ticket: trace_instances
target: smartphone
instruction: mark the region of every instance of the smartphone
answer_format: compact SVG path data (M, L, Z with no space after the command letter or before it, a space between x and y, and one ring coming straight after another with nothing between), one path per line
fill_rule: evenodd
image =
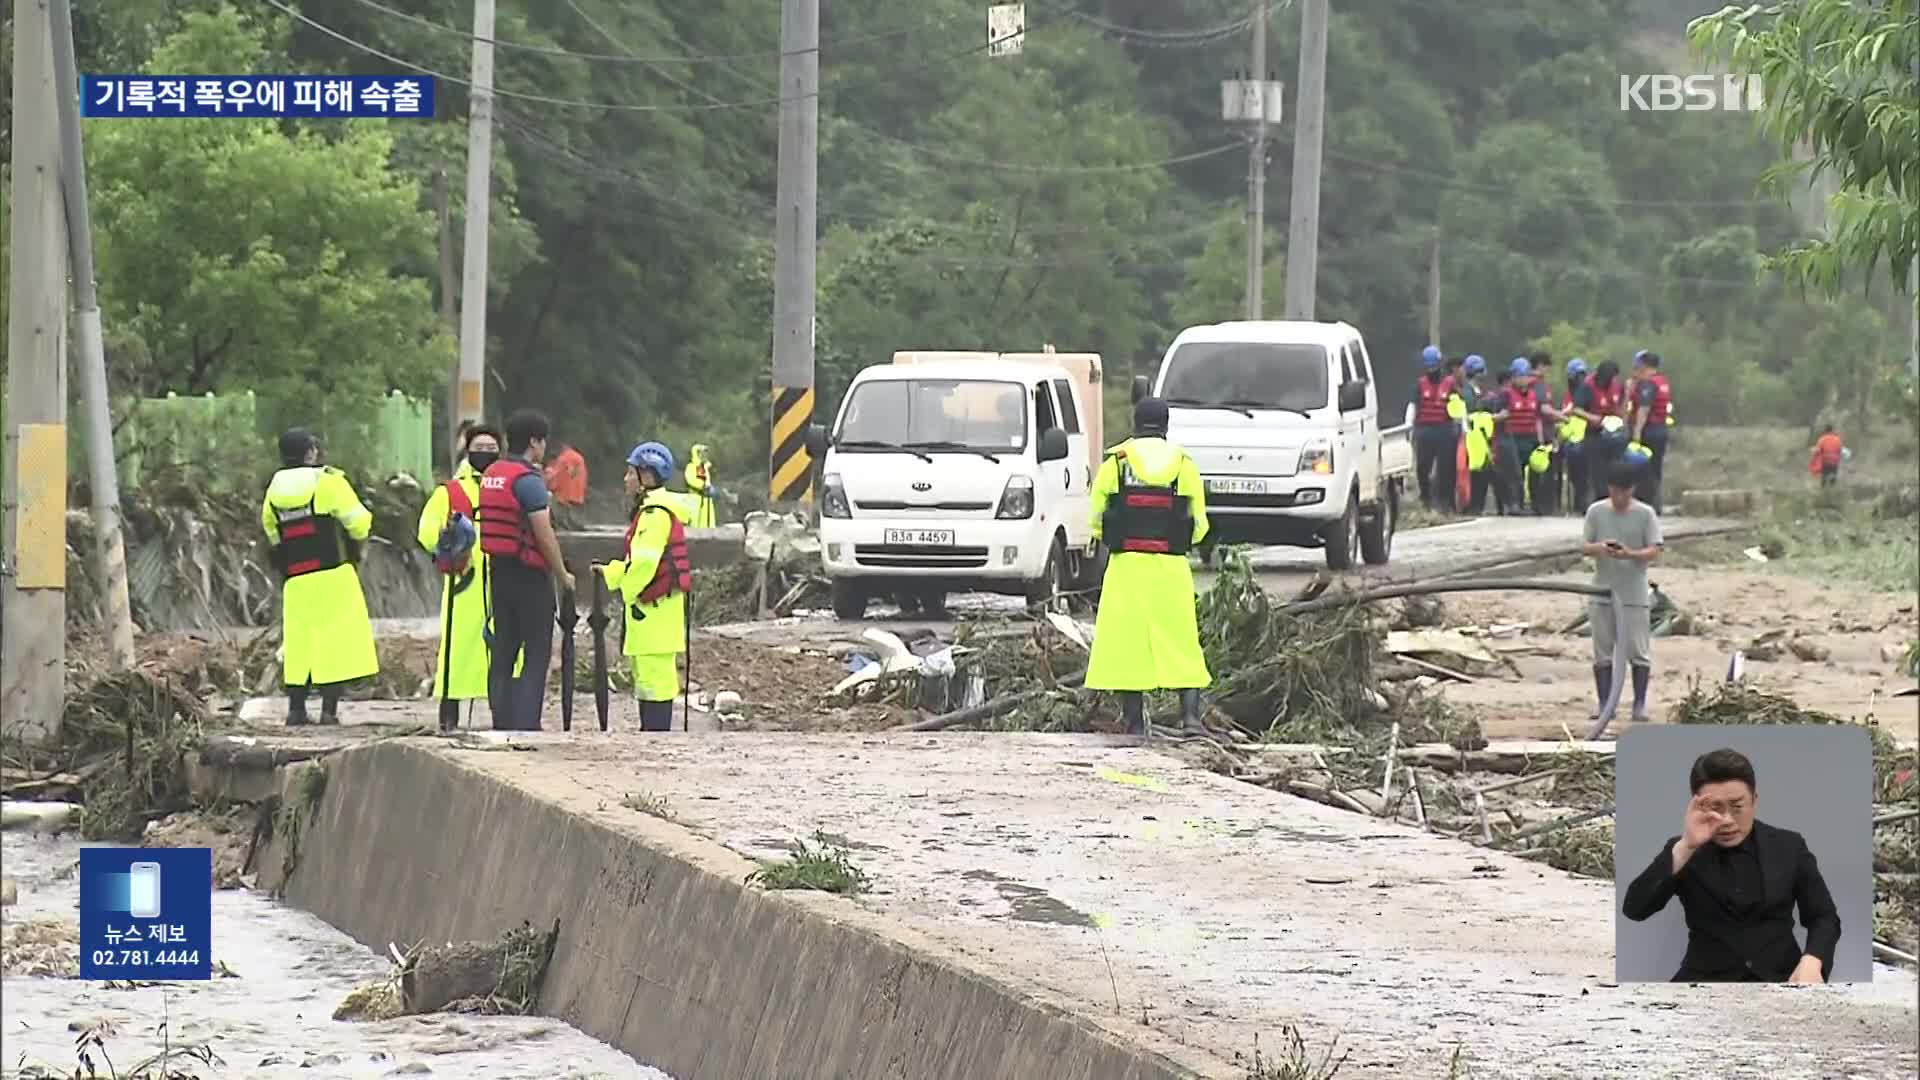
M144 919L158 918L161 913L161 865L156 862L135 862L130 865L129 880L128 912L133 918Z

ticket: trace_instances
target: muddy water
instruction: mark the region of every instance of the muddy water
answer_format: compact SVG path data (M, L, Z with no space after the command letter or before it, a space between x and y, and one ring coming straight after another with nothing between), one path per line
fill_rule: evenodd
M251 892L236 889L213 893L214 959L238 977L117 989L78 979L6 978L0 997L0 1076L19 1077L24 1066L39 1065L64 1076L73 1073L75 1034L104 1018L117 1025L106 1049L121 1070L163 1049L157 1027L165 1017L171 1046L205 1044L220 1058L219 1066L189 1065L200 1077L307 1078L445 1077L478 1080L673 1080L564 1024L541 1018L438 1015L372 1023L333 1022L330 1015L342 998L359 985L385 976L391 963L319 920ZM77 919L79 842L8 831L0 842L0 862L19 888L19 902L4 909L6 921L44 918Z

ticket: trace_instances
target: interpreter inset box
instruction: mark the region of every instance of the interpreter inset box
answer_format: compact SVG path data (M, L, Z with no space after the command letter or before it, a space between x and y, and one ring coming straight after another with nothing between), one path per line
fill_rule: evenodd
M167 848L83 847L80 862L80 974L83 979L142 981L210 979L212 974L210 920L212 884L210 848Z
M1872 980L1874 770L1870 734L1858 725L1634 725L1622 734L1615 753L1616 980L1624 982L1867 982Z

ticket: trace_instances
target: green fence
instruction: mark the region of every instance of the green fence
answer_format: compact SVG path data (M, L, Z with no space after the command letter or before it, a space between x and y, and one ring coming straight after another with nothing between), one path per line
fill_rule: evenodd
M304 409L297 417L286 405L274 406L248 391L234 394L140 399L129 408L114 438L122 488L136 489L144 476L170 469L192 470L208 484L251 482L252 475L277 467L274 441L280 429L297 424L313 430L322 440L328 462L352 471L384 476L404 472L429 485L433 477L433 419L431 402L415 401L395 390L371 410ZM85 478L84 431L76 426L70 438L70 475L75 479Z

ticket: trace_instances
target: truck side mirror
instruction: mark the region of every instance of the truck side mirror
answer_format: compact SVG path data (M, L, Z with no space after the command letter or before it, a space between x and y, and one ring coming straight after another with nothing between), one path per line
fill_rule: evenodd
M1041 433L1037 447L1037 462L1044 463L1066 459L1069 455L1069 444L1067 434L1059 427L1050 427Z
M1151 395L1151 385L1149 379L1145 376L1134 376L1131 388L1131 403L1136 404Z
M809 455L816 463L824 458L828 443L826 428L822 424L814 423L808 425L806 433L806 447Z
M1365 410L1366 405L1366 397L1367 383L1354 379L1341 385L1338 398L1339 411L1343 413Z

